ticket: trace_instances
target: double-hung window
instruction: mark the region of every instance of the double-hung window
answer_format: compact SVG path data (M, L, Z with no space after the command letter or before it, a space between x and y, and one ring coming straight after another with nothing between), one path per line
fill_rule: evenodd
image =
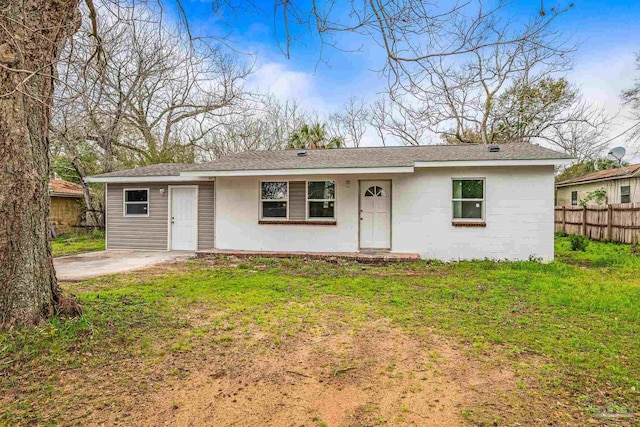
M453 196L452 200L453 210L453 220L484 220L484 214L485 204L484 179L453 179Z
M621 186L620 189L621 199L621 203L630 203L631 199L630 186Z
M578 196L577 191L572 191L571 194L571 205L573 206L577 206L578 204Z
M149 189L124 189L124 216L130 217L143 216L149 216Z
M307 181L307 212L308 219L335 219L335 181Z
M261 217L267 219L287 219L288 215L288 181L275 181L273 182L261 182Z

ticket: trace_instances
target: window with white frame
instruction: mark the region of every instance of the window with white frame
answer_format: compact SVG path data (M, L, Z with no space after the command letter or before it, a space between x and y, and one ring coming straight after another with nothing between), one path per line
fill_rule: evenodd
M261 218L274 219L286 219L288 216L288 182L284 181L278 181L274 182L261 182Z
M335 181L307 181L307 210L309 219L335 219Z
M572 191L571 194L571 205L573 206L577 206L578 204L578 195L577 191Z
M484 193L484 179L453 179L453 196L452 200L453 210L453 220L480 220L484 219L484 204L485 200Z
M124 189L124 216L149 216L149 189Z

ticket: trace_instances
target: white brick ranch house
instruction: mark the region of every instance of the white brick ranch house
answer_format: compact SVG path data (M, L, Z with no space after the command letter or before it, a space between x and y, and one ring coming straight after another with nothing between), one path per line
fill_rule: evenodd
M570 162L569 156L528 143L511 143L497 147L482 145L442 145L345 149L263 151L241 152L204 164L161 164L89 177L87 182L105 183L107 249L186 250L352 253L374 251L418 254L423 258L454 260L482 258L524 260L534 257L553 260L554 202L554 165Z

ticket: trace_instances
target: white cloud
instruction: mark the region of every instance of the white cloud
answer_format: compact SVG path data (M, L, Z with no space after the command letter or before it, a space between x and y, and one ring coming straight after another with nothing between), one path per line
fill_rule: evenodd
M323 98L314 75L309 73L290 69L287 64L279 62L267 62L265 63L256 65L255 70L248 80L249 89L264 93L270 93L278 99L282 101L294 99L302 106L311 111L316 111L322 114L330 111Z
M576 82L580 87L585 98L597 105L603 106L610 115L617 115L608 134L605 138L612 138L630 127L634 123L630 118L629 111L623 108L620 96L623 90L632 87L636 75L634 50L634 46L618 46L617 48L602 50L585 49L581 56L576 62L575 70L569 75L570 80ZM632 157L637 149L637 143L627 141L626 135L611 141L610 146L626 146ZM629 160L638 160L638 157Z

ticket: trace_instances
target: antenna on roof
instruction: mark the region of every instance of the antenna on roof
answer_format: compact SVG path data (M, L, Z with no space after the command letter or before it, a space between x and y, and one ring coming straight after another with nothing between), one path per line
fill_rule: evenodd
M623 168L626 174L628 171L624 165L622 164L622 160L626 153L626 149L623 147L615 147L608 152L607 157L609 159L617 162L619 167Z
M616 147L614 148L608 152L607 157L611 160L617 161L620 165L621 163L623 158L626 153L626 149L623 147Z

